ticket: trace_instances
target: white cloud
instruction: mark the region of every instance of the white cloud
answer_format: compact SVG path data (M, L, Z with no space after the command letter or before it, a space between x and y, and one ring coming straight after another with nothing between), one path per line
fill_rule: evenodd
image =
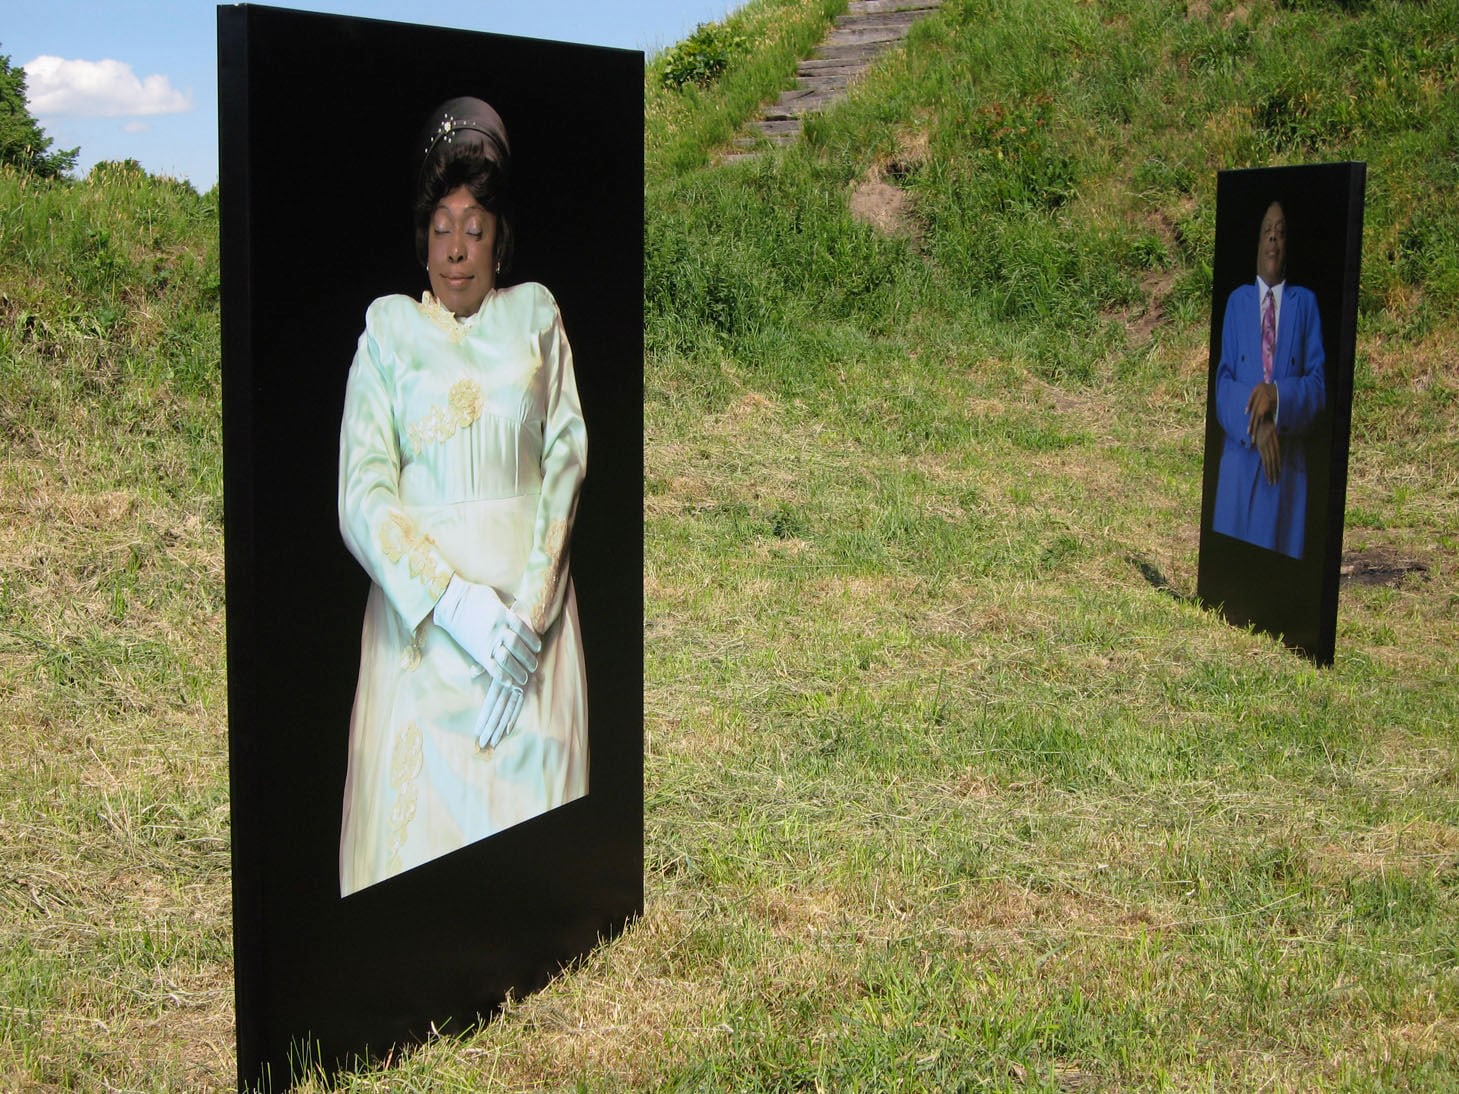
M28 107L36 117L80 116L107 117L180 113L193 109L191 90L185 93L174 89L165 75L155 74L139 80L129 64L110 59L101 61L67 60L55 56L43 55L25 64Z

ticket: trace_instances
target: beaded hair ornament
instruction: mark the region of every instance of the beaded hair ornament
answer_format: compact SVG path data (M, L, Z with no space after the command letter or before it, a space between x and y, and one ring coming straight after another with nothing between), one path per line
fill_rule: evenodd
M433 112L418 141L421 158L417 178L418 188L428 166L435 157L458 147L473 146L489 161L505 166L510 156L510 148L504 124L495 110L484 101L473 97L457 97L444 102Z

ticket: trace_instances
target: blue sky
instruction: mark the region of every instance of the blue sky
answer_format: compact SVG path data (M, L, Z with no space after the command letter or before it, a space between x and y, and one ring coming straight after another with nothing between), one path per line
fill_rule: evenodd
M99 160L137 159L149 172L185 178L203 191L217 179L216 5L212 0L8 0L0 20L0 53L26 69L31 110L59 149L80 148L77 170L83 174ZM294 0L273 6L642 50L649 55L688 36L698 23L720 19L743 0L461 0L439 7L396 0Z

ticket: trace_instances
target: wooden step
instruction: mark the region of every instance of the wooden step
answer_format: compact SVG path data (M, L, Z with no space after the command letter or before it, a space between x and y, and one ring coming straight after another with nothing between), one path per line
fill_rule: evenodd
M928 13L935 10L941 6L941 0L850 0L847 7L847 14L877 14L910 11Z
M833 47L843 45L856 45L876 43L889 43L899 41L906 37L906 30L902 28L870 28L862 29L849 28L832 30L823 41L824 46Z
M757 123L757 128L764 134L772 139L781 136L798 134L801 129L801 122L799 118L788 118L786 119L764 119Z
M925 13L919 12L900 12L877 15L843 15L836 18L833 24L834 28L839 30L852 29L862 29L907 28L924 17Z
M859 74L866 66L853 60L843 60L811 58L799 62L797 69L797 76L815 76L841 74Z
M829 75L797 76L797 88L803 90L821 91L840 90L845 89L849 84L854 74L850 71L842 73Z
M855 63L864 68L887 51L880 43L862 44L829 46L823 45L816 49L813 59L834 61L840 63Z
M802 118L805 114L817 112L829 103L842 97L840 90L815 92L794 90L783 93L775 104L765 110L763 116L766 120L785 120Z

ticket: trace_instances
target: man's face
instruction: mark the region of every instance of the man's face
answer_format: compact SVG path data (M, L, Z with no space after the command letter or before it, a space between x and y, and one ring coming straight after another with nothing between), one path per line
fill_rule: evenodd
M1262 221L1259 236L1257 259L1257 273L1267 285L1275 285L1284 280L1286 263L1286 225L1284 212L1280 203L1274 202L1267 209Z

